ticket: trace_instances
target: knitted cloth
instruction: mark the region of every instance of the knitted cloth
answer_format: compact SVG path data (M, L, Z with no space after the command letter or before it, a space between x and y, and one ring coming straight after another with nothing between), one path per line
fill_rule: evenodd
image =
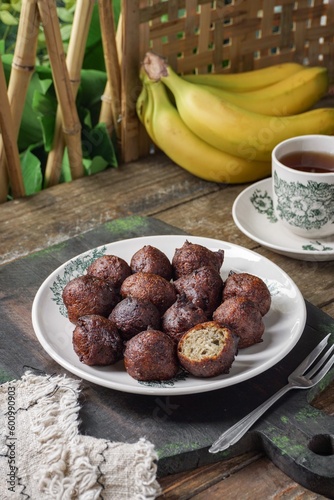
M102 499L109 500L135 500L154 499L161 493L156 477L156 463L157 457L153 445L144 438L133 444L109 441L79 434L78 423L80 381L63 376L36 375L28 371L20 380L8 382L0 386L0 499L5 500L23 499L42 500L56 499L61 500L77 499L84 500Z

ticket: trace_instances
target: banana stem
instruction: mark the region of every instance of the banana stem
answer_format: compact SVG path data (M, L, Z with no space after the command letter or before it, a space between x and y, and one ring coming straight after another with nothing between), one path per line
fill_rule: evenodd
M168 76L168 70L166 61L163 58L152 52L147 52L144 59L143 63L143 67L150 80L155 81L159 81L163 77Z

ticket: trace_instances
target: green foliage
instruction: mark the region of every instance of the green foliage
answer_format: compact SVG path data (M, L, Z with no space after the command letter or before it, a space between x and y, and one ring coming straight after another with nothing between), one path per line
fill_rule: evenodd
M39 34L36 58L37 63L28 88L18 139L18 144L26 194L32 194L42 190L45 169L48 153L52 148L56 114L58 105L44 35L42 27ZM83 164L86 175L91 175L109 167L118 167L116 141L109 136L105 124L98 123L101 104L101 100L107 80L105 69L98 8L95 3L86 46L80 85L77 96L76 102L78 114L82 125L82 140ZM9 80L13 55L15 47L21 4L21 0L0 0L0 51L7 81ZM64 49L66 53L71 32L76 0L57 0L57 9ZM65 148L60 182L70 182L71 178L68 156ZM115 12L115 21L118 21L121 0L112 2Z
M85 55L83 63L83 68L88 69L94 69L98 70L105 71L104 57L102 44L98 9L96 5L95 5L92 16L92 20L87 40L86 47Z
M20 156L21 166L23 175L25 191L27 195L34 194L42 189L42 180L41 163L39 159L36 155L31 152L30 148L27 148Z

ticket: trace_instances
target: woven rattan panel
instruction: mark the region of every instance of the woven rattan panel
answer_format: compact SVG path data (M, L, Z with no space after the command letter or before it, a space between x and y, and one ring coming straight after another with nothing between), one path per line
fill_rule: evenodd
M182 73L197 71L202 72L213 71L218 72L243 71L291 60L313 65L322 64L328 67L333 64L334 50L334 2L325 3L318 0L286 1L261 0L211 1L181 0L157 1L150 2L146 0L141 0L139 17L140 29L140 55L142 56L149 48L168 58L169 63Z
M193 0L123 0L123 109L127 115L123 119L123 143L129 153L136 144L127 144L127 138L138 136L134 106L134 97L138 88L138 76L139 66L147 50L152 50L166 58L171 66L180 74L196 72L205 73L210 71L218 73L239 72L260 68L283 62L292 61L300 62L306 65L325 65L329 70L330 82L334 82L334 0L304 0L298 1L280 0L225 0L219 1ZM128 155L129 160L139 155L135 152Z

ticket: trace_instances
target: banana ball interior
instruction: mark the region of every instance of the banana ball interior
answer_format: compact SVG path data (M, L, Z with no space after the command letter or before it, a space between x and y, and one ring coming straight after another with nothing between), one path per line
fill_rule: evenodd
M179 360L181 364L188 372L197 377L202 377L206 378L228 373L237 353L239 338L233 331L226 327L221 326L219 323L212 321L196 325L187 332L180 340L177 351Z

